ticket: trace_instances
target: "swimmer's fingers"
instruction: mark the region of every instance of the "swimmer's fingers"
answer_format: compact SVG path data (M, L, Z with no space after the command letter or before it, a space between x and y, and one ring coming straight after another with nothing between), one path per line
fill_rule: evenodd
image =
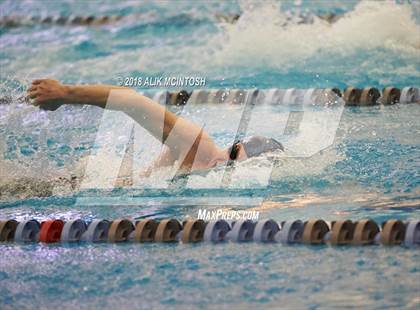
M35 99L38 95L39 97L39 94L37 90L35 90L29 91L29 89L26 93L26 99L31 103L32 103L31 100L31 99Z
M26 99L28 99L32 104L34 103L30 101L30 99L34 99L35 98L39 95L37 86L34 86L34 85L30 87L27 91Z
M37 106L42 109L45 110L53 111L57 109L61 106L61 102L62 94L61 90L62 86L58 81L50 79L37 79L32 82L32 85L28 88L27 93L27 97L32 105Z
M28 98L33 99L34 99L39 96L39 92L35 90L33 91L29 91L28 94Z
M32 91L30 92L29 92L27 97L32 105L36 106L40 106L45 100L42 96L38 91Z

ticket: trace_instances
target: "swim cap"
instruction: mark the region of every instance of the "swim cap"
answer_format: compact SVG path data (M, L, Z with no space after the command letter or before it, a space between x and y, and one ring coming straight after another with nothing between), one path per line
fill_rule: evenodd
M245 153L246 153L248 157L253 157L258 156L263 153L278 150L284 151L284 149L283 145L279 142L272 138L268 138L261 136L253 136L246 138L240 143L243 145Z

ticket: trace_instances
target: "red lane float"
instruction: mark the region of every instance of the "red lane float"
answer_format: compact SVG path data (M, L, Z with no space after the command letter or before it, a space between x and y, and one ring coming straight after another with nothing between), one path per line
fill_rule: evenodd
M42 221L39 236L39 241L41 242L48 243L52 243L59 242L61 237L61 233L63 229L65 223L61 220L48 220L43 222Z

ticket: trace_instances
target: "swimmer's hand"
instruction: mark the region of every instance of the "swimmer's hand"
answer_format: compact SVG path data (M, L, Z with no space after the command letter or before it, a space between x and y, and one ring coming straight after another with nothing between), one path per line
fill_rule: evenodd
M32 101L33 105L45 110L53 111L59 108L62 104L66 103L67 95L68 97L69 87L55 80L49 79L38 79L33 81L31 86L28 90L28 96Z

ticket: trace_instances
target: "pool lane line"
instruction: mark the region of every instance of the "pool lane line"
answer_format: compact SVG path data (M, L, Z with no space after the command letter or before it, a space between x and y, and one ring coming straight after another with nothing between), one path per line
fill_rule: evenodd
M390 86L385 87L381 90L373 87L367 87L359 88L350 86L341 90L337 88L315 88L303 89L293 88L283 89L279 88L269 89L195 89L189 92L185 90L177 91L160 91L150 96L161 104L181 106L187 104L244 104L257 105L262 104L283 105L292 105L301 106L319 104L321 105L325 103L326 98L330 98L332 106L334 100L340 98L344 100L346 106L360 106L391 105L399 103L407 104L414 103L420 104L420 89L415 87L410 87L398 88ZM257 91L257 96L251 96L251 102L246 101L242 97L246 98Z
M133 14L121 15L102 15L98 16L92 15L66 15L30 16L17 16L19 15L0 16L0 27L10 28L23 27L28 27L38 25L61 26L98 26L110 24L118 22L122 20L144 20L150 17L148 14L134 13ZM301 19L300 23L309 24L313 23L315 17L331 24L336 22L342 15L333 13L325 13L327 14L311 15L297 15ZM241 14L232 14L218 13L213 16L216 22L234 24L239 20ZM165 18L169 20L186 18L200 20L192 15L182 14L171 16ZM286 16L285 25L293 20L296 16ZM152 23L156 22L158 20L154 20L149 22ZM161 18L158 22L162 22Z
M177 106L181 108L187 104L244 104L246 96L257 91L257 96L253 96L250 104L255 105L267 104L274 105L295 105L295 107L309 105L322 105L326 103L326 98L330 98L329 106L339 103L333 100L340 98L344 100L346 106L356 106L361 107L368 106L402 104L420 103L420 88L414 87L408 87L398 88L390 86L382 88L382 91L373 87L367 87L359 88L350 86L341 90L337 88L316 88L302 89L294 88L284 89L280 88L266 89L201 89L173 91L159 91L150 94L146 91L144 95L149 97L155 101L167 106ZM0 98L0 105L5 104L12 104L15 100L19 103L29 103L29 101L24 95L16 99L9 95Z
M341 97L345 101L345 106L361 106L390 105L398 103L420 103L420 89L415 87L405 87L401 89L391 86L382 88L382 91L373 87L366 87L360 88L348 86L342 90L335 88L321 88L299 89L295 88L283 89L279 88L269 89L258 89L258 95L253 100L253 104L274 104L311 105L324 102L329 97L333 100ZM229 94L238 90L230 90L226 89L216 90L195 89L191 93L189 100L184 102L191 104L216 103L236 103ZM256 91L255 90L240 90L246 93ZM169 92L170 96L176 95L176 92Z
M65 221L58 219L49 219L40 223L33 219L20 222L13 219L0 220L0 242L5 243L15 242L20 243L40 242L45 243L69 243L86 242L95 243L99 242L120 243L128 242L133 243L146 243L155 242L159 243L238 242L245 243L249 242L340 246L352 246L381 245L386 246L399 245L407 247L420 246L420 220L411 220L404 222L397 219L391 219L379 224L370 219L365 219L356 221L342 220L328 222L321 219L311 219L306 221L296 220L291 220L280 222L270 219L257 221L245 220L230 221L222 220L205 221L200 219L180 222L176 219L165 219L158 221L151 219L144 219L136 222L126 218L121 218L111 221L96 219L90 222L86 222L80 219Z

